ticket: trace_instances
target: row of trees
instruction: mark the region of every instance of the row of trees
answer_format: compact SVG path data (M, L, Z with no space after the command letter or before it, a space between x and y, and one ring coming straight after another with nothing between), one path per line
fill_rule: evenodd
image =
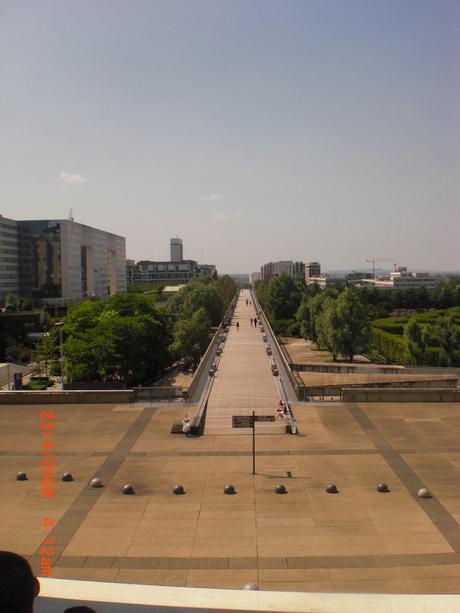
M366 310L357 290L351 286L340 292L335 288L330 288L320 291L316 286L306 287L303 279L295 279L284 274L268 283L256 282L256 292L259 300L275 328L281 334L297 335L315 342L322 349L330 351L335 361L340 355L352 362L354 356L367 350L370 337L370 325Z
M158 303L158 295L139 293L118 294L107 299L90 299L70 307L64 322L64 353L67 379L71 381L116 381L129 385L149 384L159 377L165 368L180 359L187 365L196 366L209 343L212 327L218 325L236 290L236 285L230 277L224 277L216 281L209 278L199 278L192 280L176 295L163 304ZM59 358L59 342L57 329L52 328L39 345L39 356L42 361L56 365Z
M218 280L204 279L199 278L189 282L184 289L171 299L168 308L173 331L173 341L170 348L174 355L195 368L209 343L211 329L219 324L235 293L237 288L235 281L227 275Z
M256 291L260 302L278 333L282 335L299 336L314 341L320 348L330 351L335 361L340 355L351 361L354 355L368 351L378 360L419 365L451 366L460 364L460 316L438 316L437 312L427 311L411 318L407 315L399 317L389 317L394 309L408 311L442 305L449 307L460 302L460 291L458 281L453 279L439 284L435 290L417 289L389 291L367 288L348 287L342 284L322 290L314 286L306 287L302 279L294 279L284 274L269 282L256 282Z

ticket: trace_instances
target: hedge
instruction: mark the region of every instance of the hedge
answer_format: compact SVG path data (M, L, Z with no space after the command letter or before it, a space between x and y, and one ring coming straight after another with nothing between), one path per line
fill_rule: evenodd
M395 334L391 334L373 326L371 329L370 348L371 351L381 355L384 359L386 363L406 363L406 345L403 337Z

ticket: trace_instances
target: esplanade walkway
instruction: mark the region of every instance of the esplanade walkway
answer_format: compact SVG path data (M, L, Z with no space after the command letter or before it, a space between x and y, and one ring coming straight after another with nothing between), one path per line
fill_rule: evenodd
M281 396L278 377L273 375L271 369L271 359L266 353L260 326L251 325L251 319L257 317L250 290L244 290L240 293L215 377L208 402L205 430L205 434L251 434L251 429L232 428L232 415L251 415L253 410L258 415L275 415L277 406ZM257 423L257 433L285 434L285 422L280 419L275 422Z

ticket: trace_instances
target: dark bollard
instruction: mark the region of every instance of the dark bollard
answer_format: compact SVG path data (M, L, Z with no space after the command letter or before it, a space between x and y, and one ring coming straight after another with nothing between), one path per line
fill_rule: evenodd
M90 483L91 487L95 488L99 488L103 487L102 480L96 477L92 479Z
M236 494L236 492L234 486L229 484L224 487L224 493L228 495L232 495Z
M127 484L123 486L123 488L122 493L125 495L132 495L135 493L133 487L129 484Z
M286 494L287 492L286 488L284 485L280 484L275 487L275 492L278 494Z
M185 491L182 485L175 485L173 489L173 494L176 495L181 495L185 494Z
M253 583L248 583L244 585L242 589L245 590L258 591L259 588L258 588L257 584Z
M381 493L387 493L390 491L387 484L383 482L382 482L377 485L377 491Z
M70 482L74 480L72 474L68 472L67 472L62 475L62 481L65 482Z
M16 480L20 481L24 481L28 480L27 474L25 472L21 471L19 472L18 472L16 476Z
M326 488L326 492L330 494L335 494L339 493L337 486L334 484L329 484Z

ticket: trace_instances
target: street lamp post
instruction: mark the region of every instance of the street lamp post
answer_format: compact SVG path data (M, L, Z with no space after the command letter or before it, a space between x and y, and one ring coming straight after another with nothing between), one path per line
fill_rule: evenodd
M63 328L64 322L58 322L54 325L59 329L60 352L60 358L61 380L61 390L64 390L64 365L63 342Z

